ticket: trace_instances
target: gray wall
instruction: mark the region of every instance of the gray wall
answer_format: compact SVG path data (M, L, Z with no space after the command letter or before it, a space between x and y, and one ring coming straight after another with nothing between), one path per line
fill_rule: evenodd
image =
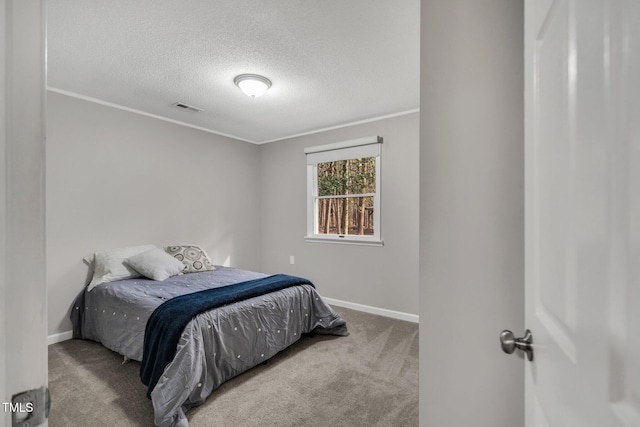
M524 360L501 353L498 338L501 329L509 328L519 335L524 331L523 109L523 2L510 0L422 0L421 16L420 258L420 425L426 427L515 427L524 425Z
M261 168L261 184L260 225L262 233L261 270L268 272L283 272L307 277L315 283L323 296L359 304L416 315L418 311L418 166L419 113L406 115L290 139L260 146ZM304 148L371 135L382 136L381 214L383 247L373 247L305 242L306 226L306 163ZM289 255L295 255L295 265L289 265Z
M180 243L194 243L202 245L216 263L254 270L259 269L259 234L257 205L259 198L259 147L254 145L118 109L54 93L49 92L47 118L47 259L49 334L71 330L67 314L74 297L82 289L88 268L82 263L82 257L100 249L142 244L166 245Z
M45 59L43 54L45 45L44 1L18 2L0 0L0 106L0 204L0 402L11 402L12 396L25 390L36 389L47 384L46 311L45 246L45 183L44 178L45 156L45 126L44 105ZM0 414L0 426L13 425L11 412L4 407Z

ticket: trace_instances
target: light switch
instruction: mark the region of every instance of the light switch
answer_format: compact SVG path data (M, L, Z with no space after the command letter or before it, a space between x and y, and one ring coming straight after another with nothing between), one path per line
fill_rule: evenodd
M293 264L291 265L295 264L295 260L293 255L291 255L290 258L290 264Z

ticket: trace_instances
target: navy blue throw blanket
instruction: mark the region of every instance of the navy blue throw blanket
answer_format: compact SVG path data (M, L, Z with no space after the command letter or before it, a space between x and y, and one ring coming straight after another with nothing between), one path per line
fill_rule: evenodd
M148 386L147 398L151 396L152 391L163 373L165 368L172 360L177 350L177 345L184 329L190 320L200 313L207 310L297 285L313 285L308 279L281 274L271 276L175 297L165 302L155 309L148 320L145 330L143 352L143 359L141 364L140 375L143 384Z

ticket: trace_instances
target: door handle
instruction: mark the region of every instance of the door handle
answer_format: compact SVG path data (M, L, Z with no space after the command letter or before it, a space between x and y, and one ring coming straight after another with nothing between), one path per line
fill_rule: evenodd
M532 334L528 328L525 332L525 336L521 338L515 338L514 334L509 330L504 330L500 335L500 340L502 349L505 353L510 354L514 353L516 348L524 351L529 361L533 361L533 357Z

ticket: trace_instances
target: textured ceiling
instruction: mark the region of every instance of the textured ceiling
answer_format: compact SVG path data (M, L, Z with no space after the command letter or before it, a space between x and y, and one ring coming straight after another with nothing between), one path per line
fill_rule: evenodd
M47 2L48 50L48 86L52 89L76 94L178 121L251 142L261 143L319 130L414 110L419 107L419 0L295 0L283 1L237 0L125 0L51 0ZM251 100L233 84L234 76L245 73L262 74L274 83L265 96ZM179 110L171 105L178 101L203 109L200 113Z

